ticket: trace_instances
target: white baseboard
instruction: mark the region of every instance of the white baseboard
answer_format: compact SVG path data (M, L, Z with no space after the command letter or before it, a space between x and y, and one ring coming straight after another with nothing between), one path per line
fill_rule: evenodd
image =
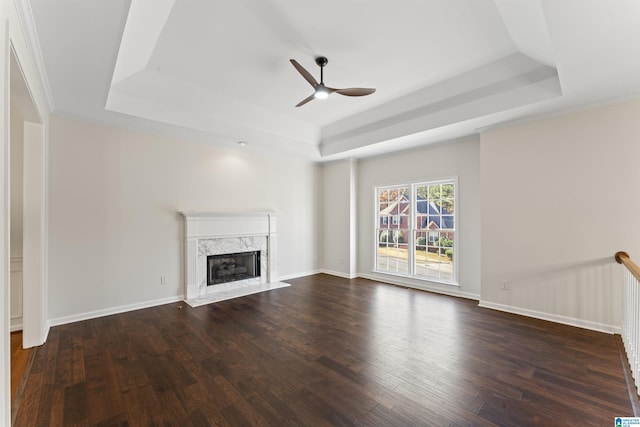
M19 318L11 319L10 326L10 332L13 332L22 330L23 328L22 318L21 317Z
M405 282L400 279L386 278L383 279L377 276L361 273L357 276L360 277L379 282L420 290L451 296L474 300L480 300L480 295L473 293L460 291L457 286L449 290L429 286L426 281L424 285L418 285Z
M621 334L621 326L611 325L565 316L533 310L485 301L480 300L479 307L491 309L538 319L596 331L612 334Z
M184 295L179 295L155 300L147 301L139 303L121 306L73 315L51 319L48 322L49 327L61 325L111 315L162 305L182 301L184 300Z
M354 279L358 277L358 276L359 275L355 274L350 275L345 273L334 271L332 270L322 269L318 272L321 273L326 274L343 278L348 279Z

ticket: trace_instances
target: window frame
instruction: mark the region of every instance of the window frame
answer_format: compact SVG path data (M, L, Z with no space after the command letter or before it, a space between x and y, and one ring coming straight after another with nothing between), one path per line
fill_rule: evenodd
M373 189L374 197L374 223L373 268L372 272L379 274L398 276L423 281L455 286L459 286L458 279L458 273L460 260L459 253L459 242L460 238L459 219L460 204L459 199L459 186L457 176L453 176L434 180L414 181L389 185L375 185ZM416 275L416 235L419 229L417 222L418 218L416 202L417 198L417 188L436 184L450 184L454 185L453 200L453 228L448 230L453 231L453 245L452 276L450 280L439 277ZM383 270L378 269L378 253L379 247L378 233L382 230L380 226L380 210L379 192L398 188L409 188L410 201L409 216L409 226L407 234L407 257L408 269L407 273L397 271ZM427 231L427 239L426 246L429 246L431 232ZM439 233L441 229L432 231Z

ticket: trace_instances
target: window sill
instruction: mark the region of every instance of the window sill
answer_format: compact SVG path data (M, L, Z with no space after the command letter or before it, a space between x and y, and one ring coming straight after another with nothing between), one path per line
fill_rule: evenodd
M391 276L420 281L425 282L435 283L441 285L445 285L459 287L459 283L455 282L451 282L438 279L419 276L414 276L406 274L390 272L386 271L372 270L372 273Z

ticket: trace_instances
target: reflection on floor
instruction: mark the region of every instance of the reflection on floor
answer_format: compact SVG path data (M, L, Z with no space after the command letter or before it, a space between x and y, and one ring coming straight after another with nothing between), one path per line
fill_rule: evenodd
M19 386L29 359L31 349L22 349L22 331L11 332L11 396L12 402L15 398L18 387Z

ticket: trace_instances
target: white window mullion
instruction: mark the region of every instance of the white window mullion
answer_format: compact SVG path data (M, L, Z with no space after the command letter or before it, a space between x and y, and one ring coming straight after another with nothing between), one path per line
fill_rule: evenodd
M411 193L409 223L409 231L408 246L407 253L408 251L409 273L411 276L415 276L416 272L415 266L416 248L415 240L417 215L416 216L417 208L417 189L416 184L411 184Z

